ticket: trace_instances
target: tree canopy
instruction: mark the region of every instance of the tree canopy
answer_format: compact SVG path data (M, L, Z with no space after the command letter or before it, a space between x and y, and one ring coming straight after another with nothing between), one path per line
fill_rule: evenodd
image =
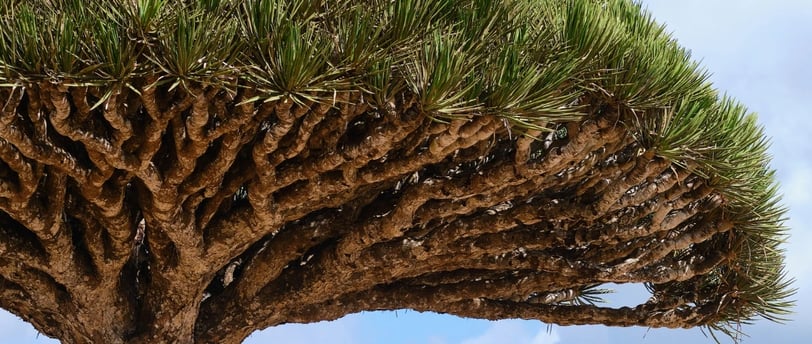
M405 308L492 319L517 317L559 324L708 328L737 338L740 324L763 318L780 322L790 309L793 290L783 268L784 215L766 150L769 144L753 113L712 87L705 72L638 3L623 0L4 0L0 7L0 304L44 333L67 342L239 342L254 330L285 323L325 321L358 311ZM598 304L604 283L646 283L652 298L634 307L610 308Z

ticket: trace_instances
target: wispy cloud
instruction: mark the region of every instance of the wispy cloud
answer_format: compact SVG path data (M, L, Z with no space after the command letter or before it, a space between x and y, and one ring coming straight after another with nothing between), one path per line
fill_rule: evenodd
M354 344L361 343L363 338L363 332L359 328L357 317L353 316L349 316L333 321L327 321L311 324L288 324L267 329L263 331L254 333L245 340L244 344L276 343L295 344L327 343L336 344Z
M557 344L560 340L558 333L554 328L548 333L546 326L536 323L536 326L530 325L526 322L515 320L494 321L486 332L478 336L464 340L461 344L500 344L504 343L527 344Z
M532 344L555 344L559 343L560 339L557 331L553 328L551 331L541 330L538 332L531 343Z

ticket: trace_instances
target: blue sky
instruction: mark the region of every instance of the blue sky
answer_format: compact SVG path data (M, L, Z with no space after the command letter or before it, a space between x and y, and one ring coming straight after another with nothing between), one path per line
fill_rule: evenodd
M777 169L785 204L790 208L788 224L792 236L786 247L789 274L797 280L797 306L791 323L779 325L764 321L742 328L749 336L742 343L801 343L812 337L812 249L812 234L805 224L812 223L812 119L809 112L812 91L812 0L681 0L645 0L644 3L659 21L665 23L674 36L713 74L711 78L716 87L741 101L758 114L772 141L773 168ZM301 343L486 344L505 343L532 344L711 343L699 330L660 330L641 328L609 328L601 326L555 327L548 331L547 325L534 321L509 320L493 322L401 310L396 312L374 312L350 315L336 321L304 325L285 325L255 333L245 343ZM14 316L0 310L0 341L12 343L54 343ZM638 286L624 286L609 300L613 304L629 304L643 301L646 296Z

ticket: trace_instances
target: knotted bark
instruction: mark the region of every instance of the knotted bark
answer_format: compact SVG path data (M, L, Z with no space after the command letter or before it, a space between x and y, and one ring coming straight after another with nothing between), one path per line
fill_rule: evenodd
M329 103L295 102L286 97L272 102L251 102L256 92L247 86L233 94L199 83L170 89L147 78L133 83L133 88L115 88L101 106L91 107L105 90L47 83L0 89L0 305L33 324L40 332L70 343L238 343L256 329L292 322L316 322L358 311L407 308L491 319L520 317L552 323L663 327L688 327L713 323L721 307L729 305L733 287L713 281L715 272L726 267L737 244L736 225L724 216L725 198L688 164L669 161L633 138L624 113L601 103L585 108L584 119L518 135L493 116L469 115L441 123L422 111L415 95L403 93L383 112L357 93L337 93ZM580 294L599 283L651 283L656 294L679 282L683 295L659 296L635 307L614 309L579 303Z

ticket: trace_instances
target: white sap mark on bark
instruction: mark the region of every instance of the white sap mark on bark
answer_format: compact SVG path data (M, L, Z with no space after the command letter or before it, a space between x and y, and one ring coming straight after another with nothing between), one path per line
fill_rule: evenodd
M415 248L420 246L424 243L423 242L421 239L420 241L409 238L405 238L403 241L403 247L406 248Z
M237 259L229 264L226 268L223 278L223 284L224 286L228 286L230 284L234 281L234 273L236 269L241 263L241 259Z
M498 204L491 209L493 209L498 212L502 212L512 208L513 206L513 204L509 201L508 201Z
M140 246L143 242L145 235L145 219L142 218L139 222L137 226L136 233L134 240L136 246Z
M618 155L614 154L610 156L603 162L607 165L611 165L616 163L617 161L617 156Z
M617 267L621 269L634 264L638 262L640 260L636 258L628 258L630 259L626 259L620 266Z
M388 210L390 211L387 211L381 214L377 214L372 217L376 218L380 218L384 217L388 215L392 212L392 210Z
M304 266L312 259L314 255L312 254L310 255L299 263L300 266Z
M419 173L420 172L416 171L409 177L408 182L411 184L416 184L419 180Z
M270 242L270 240L265 240L267 241L264 241L261 247L257 252L257 254L258 254L264 251L267 247Z
M486 214L490 215L494 215L512 208L514 206L513 205L510 201L506 201L498 204L492 207L485 211Z

